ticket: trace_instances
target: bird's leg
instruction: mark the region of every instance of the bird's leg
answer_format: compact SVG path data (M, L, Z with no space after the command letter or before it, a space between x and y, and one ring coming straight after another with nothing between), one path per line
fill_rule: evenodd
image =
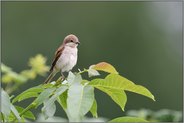
M65 78L65 77L63 73L64 72L61 72L62 82Z

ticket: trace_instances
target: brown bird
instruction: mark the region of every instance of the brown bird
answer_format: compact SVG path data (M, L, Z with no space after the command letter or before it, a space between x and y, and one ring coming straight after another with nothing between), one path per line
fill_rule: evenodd
M63 79L64 79L63 71L64 72L68 72L73 69L73 68L76 64L77 63L78 51L77 47L80 43L78 39L75 35L71 34L67 36L66 36L63 41L62 45L56 50L54 59L53 60L50 70L51 73L50 74L46 80L45 79L45 83L49 83L54 76L60 71Z

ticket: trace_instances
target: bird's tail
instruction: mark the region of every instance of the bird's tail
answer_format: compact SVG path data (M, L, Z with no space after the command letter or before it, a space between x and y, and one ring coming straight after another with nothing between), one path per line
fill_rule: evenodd
M56 73L53 69L47 78L44 82L46 84L50 82L57 72Z

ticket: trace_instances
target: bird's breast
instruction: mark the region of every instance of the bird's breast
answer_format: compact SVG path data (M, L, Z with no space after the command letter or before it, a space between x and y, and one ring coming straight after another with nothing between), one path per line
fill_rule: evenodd
M63 51L56 64L56 68L60 70L62 71L60 72L67 72L69 71L76 65L77 61L77 52L78 52L77 48L65 47Z

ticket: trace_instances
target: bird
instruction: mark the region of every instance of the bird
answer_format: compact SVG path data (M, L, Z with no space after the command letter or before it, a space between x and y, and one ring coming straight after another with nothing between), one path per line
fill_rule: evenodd
M49 83L56 74L60 71L62 76L61 76L63 80L65 77L63 73L66 72L68 72L72 70L75 65L76 65L78 57L78 46L80 43L78 37L73 34L70 34L68 35L64 38L63 42L57 50L56 49L55 55L50 68L50 73L46 80L45 79L44 83Z

